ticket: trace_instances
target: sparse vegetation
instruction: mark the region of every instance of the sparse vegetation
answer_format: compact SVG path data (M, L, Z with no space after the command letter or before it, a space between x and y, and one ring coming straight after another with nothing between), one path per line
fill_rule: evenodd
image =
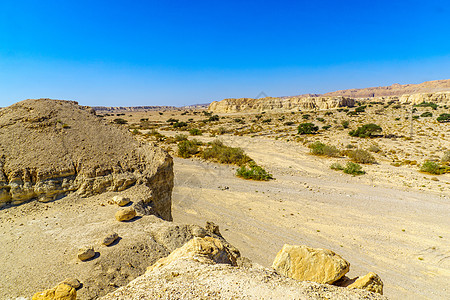
M363 138L372 137L377 133L380 133L382 130L382 128L378 125L371 123L369 123L357 128L358 129L349 132L349 134L350 136Z
M348 162L343 170L344 173L354 175L361 175L365 174L365 171L363 171L361 166L359 164L351 162Z
M439 175L450 172L450 167L441 165L436 162L427 160L421 165L420 170L422 172L437 175Z
M193 128L189 130L190 135L195 136L197 136L202 135L202 131L200 129L196 128Z
M344 170L344 168L341 164L337 163L334 163L329 167L333 170L339 170L337 171L341 170Z
M376 160L373 155L368 152L368 151L360 149L355 149L357 150L345 150L344 149L343 154L350 158L353 162L367 164L371 164L376 163Z
M209 147L202 152L201 157L206 160L217 162L224 164L231 164L241 166L251 161L250 157L247 156L241 148L237 148L229 147L225 145L220 140L216 140L210 143L209 142Z
M442 115L441 113L437 119L438 122L442 123L446 122L450 122L450 114L446 113L442 113Z
M436 110L438 107L438 105L434 103L428 102L423 102L421 103L413 106L416 107L430 107L434 110Z
M237 169L236 174L238 177L251 180L266 181L273 179L273 176L261 167L256 164L257 163L251 162L250 162L248 168L246 165L242 165L241 167Z
M322 156L335 157L339 156L340 151L334 146L329 146L318 141L309 145L310 151L311 154L316 155Z
M129 122L126 120L121 118L117 118L113 120L114 123L124 125L122 124L126 124Z
M183 158L189 158L198 153L199 153L199 149L197 144L196 141L182 140L184 141L179 142L178 145L178 155Z
M345 129L349 127L349 121L345 120L341 122L341 124Z
M319 129L319 127L314 125L313 123L303 123L298 126L298 134L312 134L316 133Z

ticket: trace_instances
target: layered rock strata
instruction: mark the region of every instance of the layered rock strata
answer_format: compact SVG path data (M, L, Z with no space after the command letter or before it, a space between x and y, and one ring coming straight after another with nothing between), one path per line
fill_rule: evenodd
M261 112L265 111L280 112L289 111L312 110L317 110L337 108L339 107L346 106L352 107L355 103L355 99L338 96L336 97L307 97L297 96L299 97L275 98L269 97L257 99L248 98L234 99L225 99L219 102L215 101L210 104L208 110L217 113L227 113L250 112Z
M154 212L167 220L171 220L171 194L173 186L173 162L171 157L163 150L155 146L138 143L126 129L109 123L96 115L92 108L81 106L76 102L45 99L26 100L0 110L0 207L9 203L18 204L35 199L44 202L55 200L71 192L75 192L85 197L109 191L121 191L135 185L142 185L148 188L149 196L143 201L154 208Z

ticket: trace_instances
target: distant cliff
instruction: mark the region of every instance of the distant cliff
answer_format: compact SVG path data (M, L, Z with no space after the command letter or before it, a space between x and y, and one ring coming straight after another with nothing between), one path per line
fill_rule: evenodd
M354 106L355 100L350 98L338 96L339 97L325 97L321 96L317 97L310 97L297 96L291 97L275 98L269 97L257 99L248 98L232 99L225 99L221 101L215 101L211 103L208 110L217 113L253 112L272 111L288 111L311 110L328 109L346 106Z
M394 84L390 86L378 87L374 87L358 89L351 89L343 90L327 93L321 96L339 96L355 98L381 97L388 96L399 96L407 94L432 93L439 92L450 91L450 79L442 80L430 81L418 84Z

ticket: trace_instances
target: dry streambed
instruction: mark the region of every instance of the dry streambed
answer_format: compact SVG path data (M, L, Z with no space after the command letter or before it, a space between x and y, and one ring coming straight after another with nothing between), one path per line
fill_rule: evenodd
M385 284L385 294L393 298L446 298L449 293L447 286L450 275L450 249L448 241L450 234L450 210L448 194L437 189L425 192L420 189L422 185L433 184L428 177L414 170L405 168L395 168L386 163L363 167L367 172L365 176L355 177L329 170L332 160L312 156L307 153L307 149L296 143L289 143L256 137L221 136L227 145L241 147L259 164L274 175L276 180L265 182L245 181L234 176L234 168L195 160L175 159L175 187L173 199L174 219L181 222L202 224L209 219L221 225L223 235L247 257L269 267L277 252L285 243L306 245L334 250L352 263L349 277L373 271L380 275ZM440 185L450 181L449 175L441 175ZM414 189L405 185L404 181L416 182Z

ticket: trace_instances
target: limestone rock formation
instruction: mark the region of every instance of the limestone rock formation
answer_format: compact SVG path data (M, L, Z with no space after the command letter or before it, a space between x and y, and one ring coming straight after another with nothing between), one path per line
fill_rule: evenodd
M350 264L345 260L331 250L310 248L306 246L295 246L285 244L275 258L272 267L281 274L294 279L302 281L305 280L330 284L338 280L346 274L349 270Z
M376 273L371 272L366 275L358 278L351 284L347 286L349 288L364 289L373 292L381 294L383 294L383 283L381 279Z
M236 266L238 256L235 252L231 251L227 248L227 245L217 238L209 237L199 238L201 237L195 237L180 248L177 249L168 256L159 260L147 269L147 273L153 271L181 258L186 259L192 259L211 262L228 264Z
M141 199L153 208L154 213L167 220L171 220L171 194L173 186L173 159L163 150L155 146L138 143L126 129L109 123L96 115L94 110L88 107L79 106L76 102L44 99L22 101L8 107L0 109L0 207L9 203L18 204L35 199L45 202L57 199L73 191L85 197L109 191L121 191L135 185L145 185L152 193L151 199Z
M441 92L446 91L450 91L450 80L449 79L445 80L440 80L424 82L419 84L394 84L390 86L379 87L375 87L359 89L351 89L343 90L327 93L321 96L332 97L341 96L345 97L358 98L379 97L392 96L400 96L406 94L429 93Z
M219 102L215 101L210 104L208 110L217 113L257 112L269 111L276 112L327 109L337 108L343 106L354 106L355 102L354 99L339 96L335 97L324 97L320 96L316 97L312 97L294 96L296 97L276 98L269 97L257 99L248 98L234 99L225 99Z
M450 105L450 92L438 92L436 93L428 93L406 94L399 97L399 102L402 103L418 104L424 102L430 102L443 105Z
M301 282L278 274L272 270L257 265L249 267L238 267L225 263L216 264L211 259L199 259L195 256L189 257L181 256L156 268L152 268L143 275L130 282L129 284L99 299L106 300L168 299L250 299L271 299L275 300L292 299L387 299L383 296L363 290L342 288L311 282Z

